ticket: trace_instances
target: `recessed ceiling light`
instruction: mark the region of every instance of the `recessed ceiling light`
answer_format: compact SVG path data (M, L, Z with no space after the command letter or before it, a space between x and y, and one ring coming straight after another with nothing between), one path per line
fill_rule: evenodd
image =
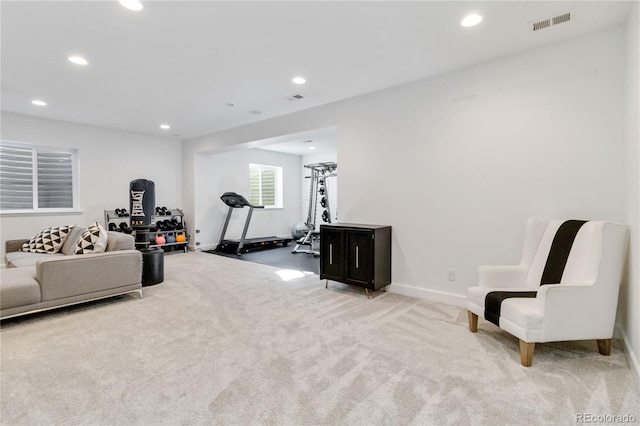
M71 62L78 65L87 65L88 63L89 62L85 59L79 56L69 56L68 59Z
M233 107L236 105L233 103L229 102L225 104L225 105L229 107Z
M262 112L257 110L252 110L248 113L255 115L259 115L263 113Z
M45 106L48 104L45 101L37 99L33 100L32 99L31 103L38 106Z
M119 0L119 3L124 7L131 10L135 11L139 11L143 9L143 5L137 0Z
M161 124L160 127L161 129L166 130L170 129L170 126L167 124Z
M311 150L315 150L316 148L317 147L312 147L314 146L308 148Z
M298 76L299 77L294 77L292 80L293 83L301 85L306 83L306 79Z
M482 21L483 17L477 14L468 14L460 23L461 25L465 27L470 27L474 26L478 24Z

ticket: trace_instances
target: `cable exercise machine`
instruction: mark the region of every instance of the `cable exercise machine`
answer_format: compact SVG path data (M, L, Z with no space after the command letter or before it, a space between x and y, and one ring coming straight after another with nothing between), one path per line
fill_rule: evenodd
M215 250L217 252L235 252L238 256L253 249L258 249L269 248L275 245L280 244L286 247L292 238L272 236L256 238L246 238L246 236L252 215L254 209L264 209L264 206L253 205L244 197L234 192L225 192L220 198L229 208L219 242ZM246 219L240 240L224 239L233 210L237 208L243 208L249 206L249 211Z
M312 254L317 258L320 254L319 249L314 249L314 244L319 238L319 234L316 230L316 224L318 208L318 203L324 210L321 216L324 223L331 223L331 214L327 182L326 178L337 177L337 163L331 162L318 163L305 165L303 166L311 170L310 181L309 203L307 219L305 223L307 230L304 236L298 240L296 245L291 253L301 253ZM307 245L308 249L300 248Z

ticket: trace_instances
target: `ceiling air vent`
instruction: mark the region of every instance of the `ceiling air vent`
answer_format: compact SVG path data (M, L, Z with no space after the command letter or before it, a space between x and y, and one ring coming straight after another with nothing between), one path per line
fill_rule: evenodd
M549 27L551 24L549 19L544 19L546 20L543 20L536 22L533 23L533 31L536 31Z
M547 18L542 19L531 23L533 31L537 31L566 22L570 21L571 13L567 12L559 15Z
M300 94L296 94L283 98L289 101L294 101L299 100L305 98L301 95Z
M552 24L555 25L566 22L570 20L570 13L566 13L552 18Z

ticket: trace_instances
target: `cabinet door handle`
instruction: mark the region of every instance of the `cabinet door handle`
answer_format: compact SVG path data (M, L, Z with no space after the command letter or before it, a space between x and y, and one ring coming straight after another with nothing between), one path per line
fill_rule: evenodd
M330 255L329 264L331 265L333 264L332 259L332 244L330 244L330 251L329 249L330 253L329 253Z
M356 255L355 253L356 258L355 261L356 265L356 269L360 268L359 267L359 246L356 245Z

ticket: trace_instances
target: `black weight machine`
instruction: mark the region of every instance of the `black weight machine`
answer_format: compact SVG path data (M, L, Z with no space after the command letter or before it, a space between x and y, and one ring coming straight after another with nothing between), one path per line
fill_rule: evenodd
M299 239L292 253L302 253L311 254L318 258L320 254L319 250L314 250L314 241L320 237L316 227L317 208L319 203L324 210L321 216L324 223L331 223L331 209L330 211L328 188L325 183L327 178L337 176L337 163L333 162L318 163L305 165L303 166L311 170L310 182L309 205L306 223L307 230L305 236ZM303 246L309 246L308 250L301 248ZM318 195L322 196L319 199Z
M240 255L254 249L259 249L270 248L277 245L287 246L293 238L272 236L256 238L246 238L246 236L252 215L254 209L263 209L264 206L253 205L244 197L234 192L225 192L220 198L229 208L219 242L215 250L217 252L234 252L238 255ZM229 222L234 209L248 207L250 208L246 219L240 240L228 239L224 239Z

